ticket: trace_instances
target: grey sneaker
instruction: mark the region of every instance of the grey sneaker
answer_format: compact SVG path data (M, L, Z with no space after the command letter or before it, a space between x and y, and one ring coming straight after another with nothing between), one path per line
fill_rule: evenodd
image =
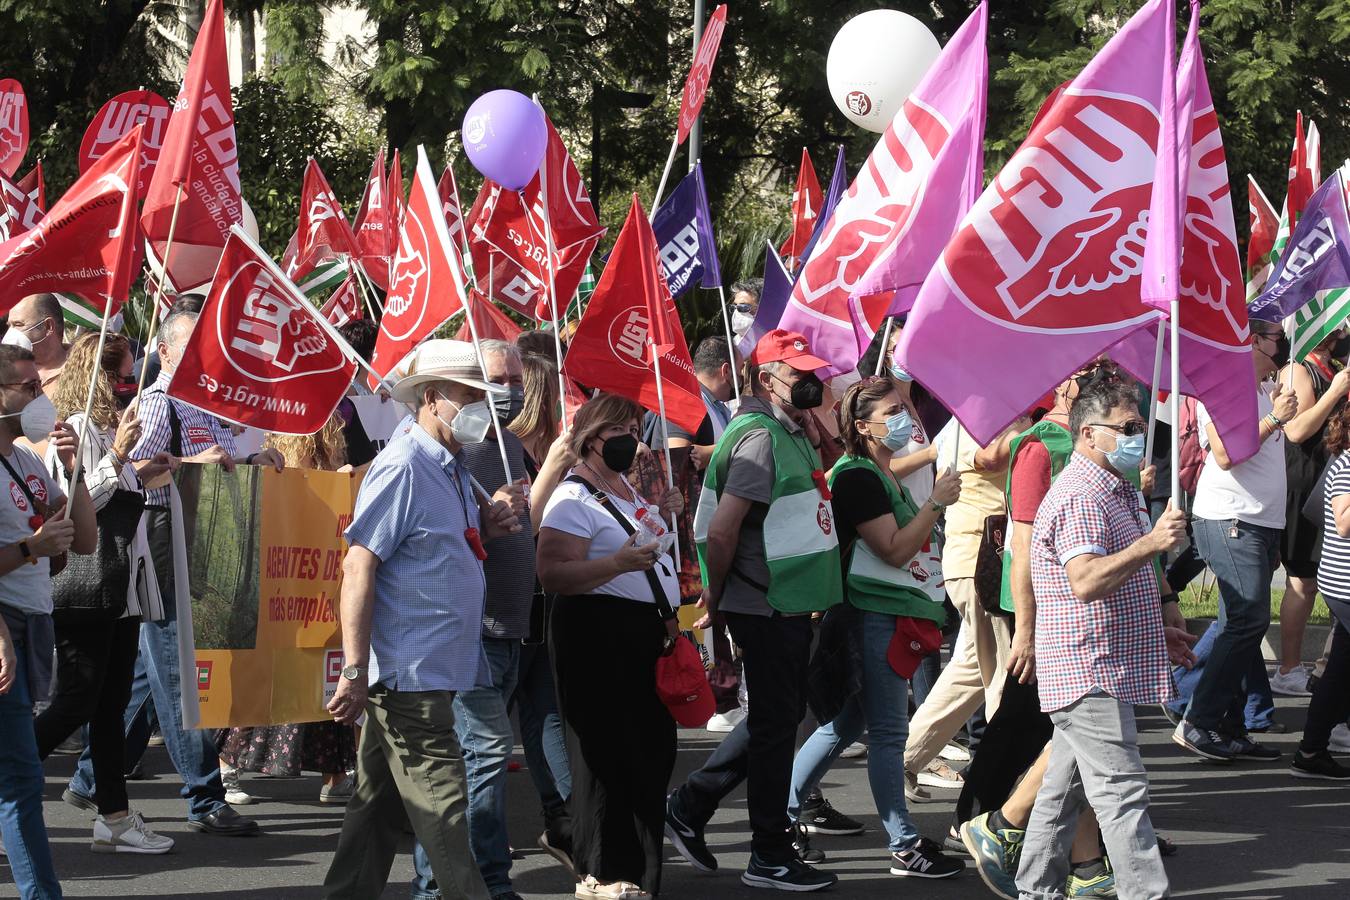
M145 823L139 812L134 811L120 820L108 821L101 815L94 820L91 851L101 853L131 853L153 855L168 853L175 845L171 838L153 832Z

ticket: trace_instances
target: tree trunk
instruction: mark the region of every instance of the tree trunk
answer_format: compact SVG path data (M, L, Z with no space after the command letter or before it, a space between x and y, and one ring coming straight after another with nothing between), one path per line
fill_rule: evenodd
M241 69L244 79L256 74L256 30L255 15L252 9L242 11L240 18L241 40L240 44L241 62Z
M205 9L205 0L192 0L186 5L185 18L185 25L187 33L186 42L189 47L192 45L204 21Z

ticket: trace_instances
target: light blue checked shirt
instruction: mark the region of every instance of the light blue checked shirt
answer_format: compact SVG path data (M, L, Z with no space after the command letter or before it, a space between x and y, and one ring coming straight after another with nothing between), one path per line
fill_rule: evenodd
M344 533L349 542L365 547L381 559L375 574L375 598L370 641L369 682L403 692L467 690L489 681L481 640L486 585L482 566L465 539L466 527L481 528L478 507L467 471L454 455L417 424L407 431L396 435L372 463L359 490L352 523Z
M169 410L171 404L179 419L180 457L189 457L205 451L214 445L220 445L232 458L238 454L231 429L219 419L181 401L169 397L165 392L172 377L171 373L161 371L154 384L143 392L138 402L138 414L142 424L142 435L128 458L134 461L150 459L157 453L172 450L172 423ZM169 488L165 486L146 491L146 505L166 508L169 504Z

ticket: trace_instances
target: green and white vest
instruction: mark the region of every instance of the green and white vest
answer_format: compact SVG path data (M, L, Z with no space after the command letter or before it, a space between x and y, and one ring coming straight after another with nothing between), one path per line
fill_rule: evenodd
M945 620L943 579L940 562L940 546L935 528L921 551L903 567L892 566L876 555L860 535L855 538L850 549L846 580L849 602L859 609L891 615L926 619L941 625ZM864 469L874 474L883 484L899 527L906 524L920 512L908 492L869 458L846 455L837 462L830 474L830 485L842 472L852 469Z
M694 520L694 534L702 578L707 584L706 553L709 527L718 505L733 451L745 434L762 428L770 434L775 465L775 482L763 526L764 548L770 576L766 598L770 606L783 613L804 613L824 610L842 601L842 584L838 540L830 502L823 497L812 475L816 470L815 453L805 438L792 436L772 415L752 411L734 417L720 438L709 463Z
M1009 519L1006 532L1007 542L1003 558L1000 609L1011 614L1014 610L1011 587L1012 553L1011 537L1013 524L1011 518L1012 464L1020 447L1027 441L1038 441L1044 445L1050 456L1051 468L1050 475L1052 483L1073 456L1074 448L1073 435L1063 425L1044 419L1016 437L1010 444L1008 473L1005 488L1005 502L1009 511Z

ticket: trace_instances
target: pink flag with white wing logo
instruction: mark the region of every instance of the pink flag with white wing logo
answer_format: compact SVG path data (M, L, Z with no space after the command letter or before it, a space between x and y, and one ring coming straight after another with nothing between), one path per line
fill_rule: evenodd
M922 286L896 350L896 361L948 405L979 443L985 444L1079 366L1136 331L1156 324L1159 313L1140 302L1140 278L1155 164L1163 90L1175 90L1165 79L1168 29L1175 28L1173 0L1151 0L1120 29L1048 108L1024 142L965 217Z
M889 305L891 312L907 311L924 279L980 190L987 81L986 41L988 4L984 1L957 31L885 132L831 216L801 272L778 327L805 335L814 353L830 362L833 373L851 370L871 340L881 316L871 316L863 298L894 290L896 295Z

